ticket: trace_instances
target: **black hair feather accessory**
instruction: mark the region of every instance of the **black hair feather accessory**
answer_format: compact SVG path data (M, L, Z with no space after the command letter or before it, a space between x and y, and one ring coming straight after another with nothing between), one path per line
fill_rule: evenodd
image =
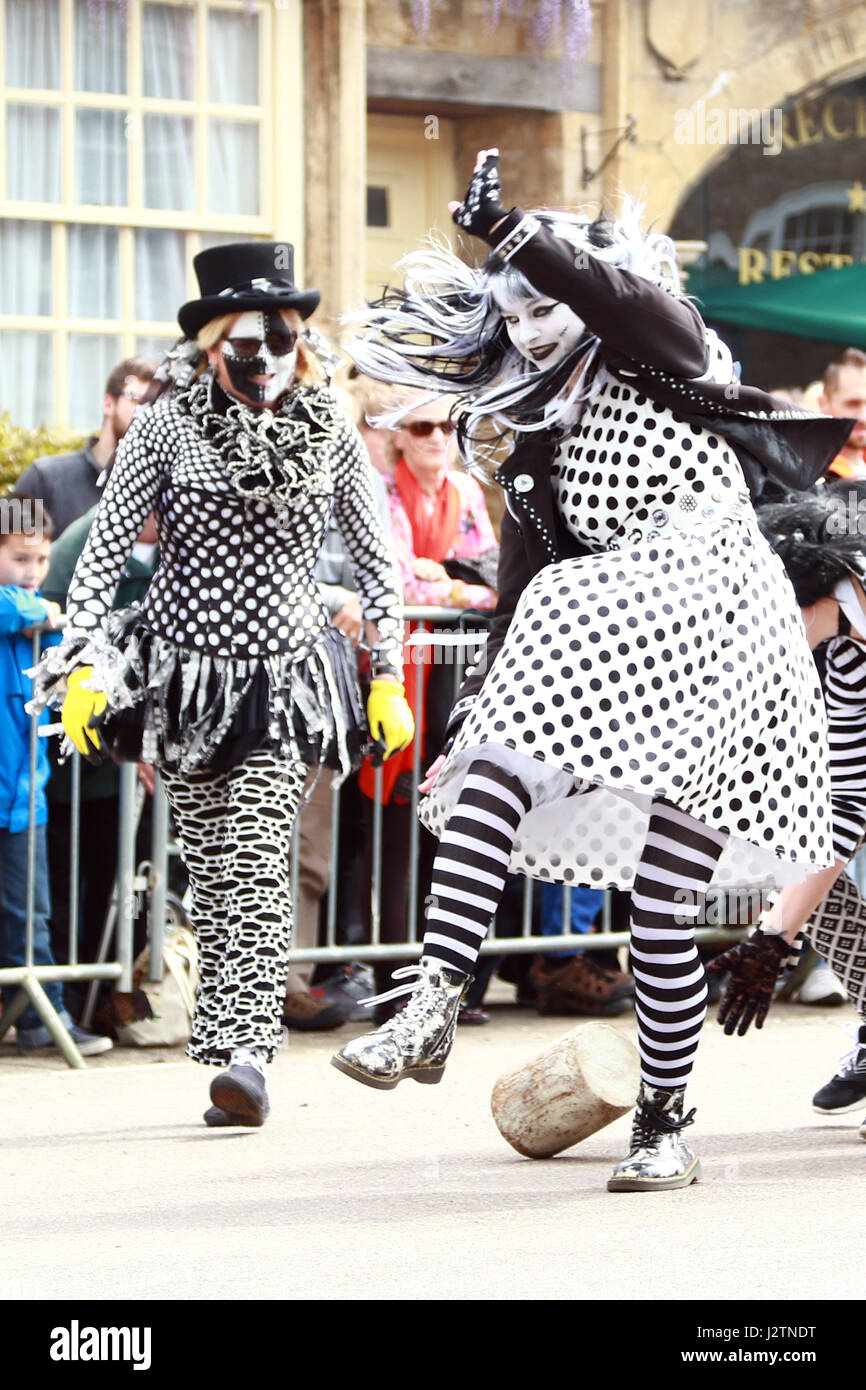
M793 500L760 506L756 513L761 531L783 563L794 588L798 605L807 607L832 594L837 582L853 575L862 583L866 581L866 486L859 494L863 501L864 532L852 524L852 510L848 498L853 486L846 482L843 489L835 484L813 494L800 494ZM853 517L859 516L855 504Z

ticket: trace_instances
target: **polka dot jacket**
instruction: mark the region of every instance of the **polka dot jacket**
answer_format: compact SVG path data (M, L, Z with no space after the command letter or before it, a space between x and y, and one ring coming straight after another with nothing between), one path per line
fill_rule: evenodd
M320 733L323 709L332 732L345 744L347 703L361 722L351 655L330 627L313 572L331 514L343 534L367 616L381 633L376 658L399 667L402 659L399 573L375 503L364 445L327 386L298 389L276 412L251 410L221 391L209 371L189 386L162 398L136 418L122 442L91 531L72 578L67 608L70 626L60 647L38 668L35 703L60 701L65 693L65 675L78 664L94 665L93 686L107 692L112 712L145 702L143 755L188 769L206 764L230 727L237 734L239 712L258 704L257 718L294 753L299 720ZM140 609L109 613L118 578L150 511L156 510L161 562ZM269 708L262 717L261 694L266 685Z

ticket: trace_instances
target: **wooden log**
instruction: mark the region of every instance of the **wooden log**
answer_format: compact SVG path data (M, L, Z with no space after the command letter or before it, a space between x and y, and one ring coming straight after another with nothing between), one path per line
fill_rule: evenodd
M535 1158L551 1157L585 1139L634 1107L640 1083L640 1064L637 1049L623 1034L605 1023L590 1022L573 1029L553 1045L515 1071L504 1073L495 1084L490 1101L493 1117L504 1138L523 1156Z

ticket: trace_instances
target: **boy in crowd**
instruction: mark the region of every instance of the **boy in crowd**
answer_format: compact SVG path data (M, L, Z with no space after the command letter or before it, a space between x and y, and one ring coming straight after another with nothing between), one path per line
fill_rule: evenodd
M0 967L13 967L25 964L28 830L30 802L30 717L24 709L32 694L32 683L25 671L34 665L33 626L46 623L54 629L60 616L60 607L39 597L39 588L48 568L53 524L40 499L19 496L0 499L0 746L4 751L0 764ZM35 877L33 943L33 963L38 966L53 966L49 929L50 903L46 846L47 805L44 791L50 769L44 740L40 739L37 753L35 799ZM75 1025L66 1008L60 982L46 983L45 993L83 1055L101 1053L112 1048L111 1039L92 1035ZM32 1003L17 1018L17 1047L22 1054L56 1046ZM18 993L17 985L3 989L4 1006L8 1009ZM61 639L58 633L48 633L42 644L53 644ZM39 722L50 718L46 711Z

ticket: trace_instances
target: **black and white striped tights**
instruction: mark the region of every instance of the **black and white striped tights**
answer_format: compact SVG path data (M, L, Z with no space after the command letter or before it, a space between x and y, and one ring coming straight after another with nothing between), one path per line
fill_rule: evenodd
M692 935L700 897L709 884L726 839L665 801L655 801L631 899L632 952L643 1081L669 1090L687 1084L705 1015L707 994L704 970ZM440 843L433 871L423 954L470 974L502 892L517 828L530 807L530 797L518 778L488 760L473 762Z

